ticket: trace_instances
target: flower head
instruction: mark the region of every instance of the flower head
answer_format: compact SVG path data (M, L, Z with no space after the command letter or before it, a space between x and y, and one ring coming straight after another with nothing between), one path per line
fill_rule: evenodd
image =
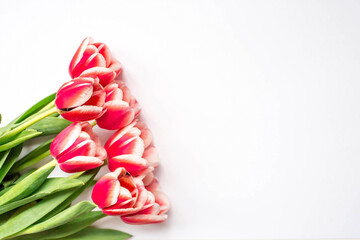
M98 126L104 129L113 130L120 129L129 125L140 112L140 108L138 103L135 98L131 95L130 91L125 85L122 81L115 81L105 87L106 97L104 107L107 111L101 117L97 119Z
M106 142L105 147L109 157L108 162L110 171L113 171L120 167L123 167L134 176L139 176L151 172L159 163L159 158L156 149L152 143L152 135L150 131L144 123L135 121L126 127L117 132Z
M105 149L101 145L100 141L97 135L93 133L92 128L90 124L86 122L80 123L74 123L67 127L59 134L57 136L51 144L50 151L52 155L58 162L61 169L65 172L71 173L83 171L95 168L102 165L104 160L107 155Z
M113 58L109 49L104 43L94 43L92 37L86 37L83 41L77 50L70 63L69 68L69 72L72 78L79 77L98 77L101 85L105 86L115 79L116 76L120 73L121 69L121 64L114 58Z
M104 106L106 94L102 86L98 83L98 79L90 78L80 77L72 80L62 85L58 91L56 97L55 104L58 109L59 113L66 119L73 122L76 122L93 120L99 117L106 111L103 106Z

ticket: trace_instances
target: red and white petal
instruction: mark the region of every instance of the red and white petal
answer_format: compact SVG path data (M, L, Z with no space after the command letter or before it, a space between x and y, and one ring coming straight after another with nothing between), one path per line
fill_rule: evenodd
M74 67L71 73L73 77L76 77L80 75L83 71L87 69L86 67L92 59L94 59L98 54L98 50L95 46L91 45L86 46L86 47L80 60Z
M82 72L80 76L81 77L98 77L99 79L100 84L105 87L106 86L114 80L116 76L116 72L113 70L108 68L102 67L93 67Z
M146 186L146 189L149 191L153 192L160 191L160 186L158 181L156 177L155 177L151 183L150 185Z
M95 82L93 85L93 91L92 95L87 102L84 103L84 105L91 105L96 106L103 107L105 103L106 94L104 89L103 88L100 84Z
M59 166L64 172L71 173L84 171L92 169L101 166L103 163L103 161L95 157L87 156L78 156L59 164Z
M115 101L122 101L123 99L123 93L121 89L119 89L116 83L111 83L105 87L106 97L106 102Z
M83 78L84 79L79 79L73 80L68 83L64 84L58 91L56 97L55 104L58 109L62 109L71 108L79 106L83 104L89 100L93 93L93 80L91 80Z
M155 201L158 205L159 203L160 208L159 215L162 214L164 214L168 212L170 208L170 202L167 196L163 192L159 191L154 191L153 194L155 198Z
M137 213L140 209L138 208L105 208L101 209L105 214L110 215L114 215L119 216L133 214Z
M99 127L104 129L113 130L119 129L124 127L131 123L134 119L135 116L133 111L126 102L122 101L111 101L106 103L105 103L104 107L106 108L106 113L101 117L97 119L97 123Z
M124 167L130 174L134 176L138 176L142 172L148 168L147 161L144 159L138 156L134 155L122 155L120 156L112 157L108 159L109 167L110 171L114 171L116 169L120 167Z
M126 223L131 224L151 224L164 222L167 218L167 215L159 215L141 214L134 214L136 215L122 216L121 215L121 219Z
M143 140L145 145L144 147L146 148L151 145L151 144L153 140L152 134L150 130L147 127L145 123L139 121L139 122L136 123L135 127L141 130L141 134L140 136Z
M158 154L158 153L155 147L151 146L146 149L145 150L143 154L143 158L145 158L148 162L149 165L155 168L159 165L160 161Z
M123 138L120 139L115 143L112 146L108 151L110 156L116 156L128 154L131 154L139 156L139 157L143 155L144 151L144 144L142 139L136 136L133 137L128 139L124 138L131 134L125 134Z
M102 115L106 110L101 107L93 106L81 106L68 111L60 111L61 116L66 119L73 122L77 122L88 121L96 119Z
M153 172L151 172L147 173L147 174L143 176L142 180L144 184L145 187L149 186L153 181L154 180L154 176Z
M109 48L108 48L106 44L102 43L94 43L93 45L97 47L98 51L104 58L106 63L106 67L108 67L110 65L112 58L111 52Z
M114 71L115 71L116 75L120 75L119 74L122 70L122 66L120 62L113 58L109 66L108 67Z
M73 146L66 151L58 157L57 158L58 163L62 163L68 160L78 156L90 156L94 157L96 152L96 147L95 143L91 140L86 140L81 142L80 142L74 146Z
M108 207L114 205L117 201L120 190L121 189L120 184L117 178L117 174L112 172L107 174L106 174L102 177L99 180L94 186L91 197L92 197L93 202L99 206L101 208Z
M160 208L159 204L155 203L151 203L153 204L150 204L146 206L136 214L146 214L155 215L159 215L160 209Z
M136 123L136 121L135 121L130 124L122 129L121 129L111 136L105 144L105 149L108 150L112 147L113 144L115 143L127 133L131 130Z
M73 123L66 128L56 136L52 143L50 147L50 151L51 153L55 158L74 143L81 133L81 125L77 123Z
M84 53L87 46L93 42L93 39L90 37L86 37L82 42L75 53L70 63L69 68L69 72L72 78L74 78L74 76L72 74L74 68L79 62L83 56Z

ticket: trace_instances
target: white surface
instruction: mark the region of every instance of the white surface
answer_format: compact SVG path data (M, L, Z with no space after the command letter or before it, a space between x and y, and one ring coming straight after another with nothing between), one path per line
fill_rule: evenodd
M153 132L162 160L159 174L162 187L171 199L172 207L168 221L163 224L148 226L128 226L113 216L101 222L101 226L114 227L127 231L139 239L296 238L360 237L360 147L360 94L360 29L360 1L114 1L0 1L0 73L1 79L0 98L2 118L6 123L37 100L55 91L65 81L69 80L67 68L71 58L83 38L91 34L97 41L105 42L124 66L124 75L129 87L142 105L144 118Z

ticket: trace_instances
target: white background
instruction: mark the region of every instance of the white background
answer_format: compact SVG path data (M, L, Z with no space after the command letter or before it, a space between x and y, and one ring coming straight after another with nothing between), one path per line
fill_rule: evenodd
M0 1L0 111L3 115L3 122L8 122L36 101L53 92L64 82L70 80L67 72L68 64L81 41L89 35L109 46L114 56L122 62L126 82L142 106L142 115L153 132L162 161L158 174L164 191L170 196L172 207L168 221L162 224L145 226L128 226L115 217L110 217L100 222L100 226L121 229L135 235L135 239L317 238L360 237L360 109L360 27L360 1L80 1Z

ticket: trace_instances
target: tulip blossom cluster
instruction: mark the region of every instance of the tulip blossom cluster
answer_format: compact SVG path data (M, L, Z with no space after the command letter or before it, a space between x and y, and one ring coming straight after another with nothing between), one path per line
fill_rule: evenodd
M169 209L169 202L165 194L160 191L158 180L154 174L154 170L159 164L159 158L153 142L152 134L145 124L137 119L140 112L140 106L126 85L117 78L122 70L122 65L112 56L108 47L102 43L94 43L92 38L86 38L81 44L70 63L69 70L70 75L73 79L61 86L56 95L55 105L63 118L73 122L70 126L63 130L54 140L51 146L51 153L58 162L61 169L66 172L76 172L85 171L103 165L105 158L108 157L108 165L110 172L101 177L94 187L92 194L92 199L105 214L120 216L125 223L138 224L158 223L168 219L166 214ZM97 124L101 128L109 130L117 130L114 135L109 138L103 148L98 137L92 130L92 126L87 122L95 119Z

